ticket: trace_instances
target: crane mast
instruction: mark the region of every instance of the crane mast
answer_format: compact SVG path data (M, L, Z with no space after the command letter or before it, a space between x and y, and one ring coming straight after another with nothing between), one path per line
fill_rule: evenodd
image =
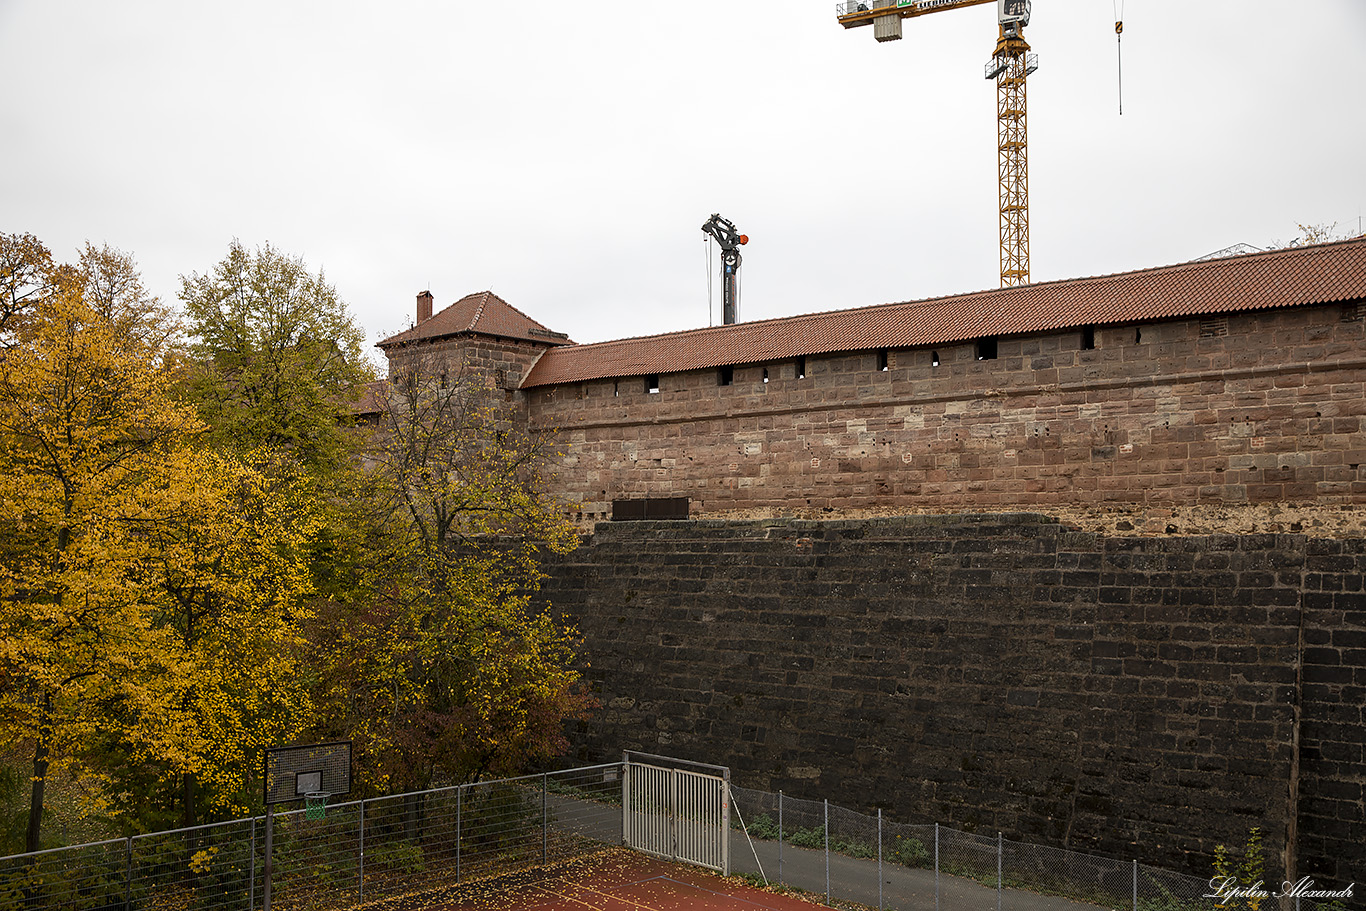
M901 39L901 20L927 14L997 2L999 35L994 53L985 70L986 79L996 79L997 90L1000 275L1001 288L1027 284L1030 276L1028 198L1026 77L1038 68L1037 57L1024 39L1024 27L1029 23L1031 0L850 0L837 6L837 19L846 29L873 24L875 40L883 42Z

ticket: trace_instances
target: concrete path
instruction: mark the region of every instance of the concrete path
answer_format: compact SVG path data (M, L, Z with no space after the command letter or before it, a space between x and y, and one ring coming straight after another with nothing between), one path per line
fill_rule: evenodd
M1000 911L1096 911L1097 906L1062 898L1009 889L1002 890L999 899L996 888L982 886L972 880L940 874L939 879L939 896L936 904L936 876L933 870L915 869L884 862L882 866L882 907L888 911L994 911L999 907ZM753 851L743 831L733 832L730 844L730 864L733 873L757 873L756 854L767 878L822 896L826 894L826 852L783 844L780 876L778 843L770 841L753 840ZM879 907L878 860L853 858L831 852L829 856L829 887L832 898L854 901L875 908Z
M997 890L968 879L940 874L937 905L935 871L915 869L884 862L882 869L882 908L888 911L1091 911L1099 906L1019 890L1003 889L998 906ZM753 840L753 849L743 830L731 831L730 860L732 873L758 873L761 865L766 878L823 897L826 893L826 852L783 844L781 869L778 842ZM557 830L576 833L608 844L621 843L621 807L555 795L549 796ZM874 908L879 908L878 861L829 853L829 885L831 897L856 902Z

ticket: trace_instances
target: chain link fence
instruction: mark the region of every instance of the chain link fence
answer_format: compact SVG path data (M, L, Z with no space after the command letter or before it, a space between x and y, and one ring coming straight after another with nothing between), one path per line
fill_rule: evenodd
M732 786L738 844L732 846L733 869L824 898L827 904L901 911L987 911L1079 911L1099 907L1123 911L1338 911L1350 905L1295 898L1283 904L1275 898L1211 898L1211 880L1124 861L951 829L945 826L903 824L829 804Z
M328 805L322 818L305 809L276 813L270 821L270 908L284 911L344 908L421 889L433 889L584 856L621 841L621 765L613 764ZM0 858L0 909L39 911L251 911L266 907L268 818L260 817Z
M1359 904L1210 899L1211 881L1125 861L930 825L905 824L821 802L732 786L731 869L824 898L829 905L904 911L1079 911L1099 907L1122 911L1333 911ZM274 814L270 824L270 907L291 911L350 908L368 901L450 886L584 856L622 842L621 763L349 802L327 807L322 819L304 809ZM266 906L267 817L260 817L0 858L0 908L27 911L255 911Z

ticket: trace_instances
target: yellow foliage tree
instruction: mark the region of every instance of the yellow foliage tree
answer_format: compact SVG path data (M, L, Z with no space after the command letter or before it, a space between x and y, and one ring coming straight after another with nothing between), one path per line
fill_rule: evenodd
M0 234L0 343L10 342L24 317L38 301L53 292L58 274L47 248L32 234Z
M175 322L142 288L128 256L87 247L79 267L54 267L29 251L42 293L15 296L0 368L0 741L32 748L32 789L26 849L39 848L45 780L53 762L78 764L114 785L118 767L142 764L180 774L205 774L226 792L245 765L222 732L253 728L265 717L290 717L267 729L297 726L297 698L261 711L274 697L242 671L261 666L287 680L297 605L307 586L292 563L291 550L308 528L297 521L297 510L257 473L234 461L195 448L202 427L192 409L173 399L164 356ZM195 616L176 599L195 591L214 607L211 618L192 635L177 620ZM0 264L12 253L14 236L0 236Z
M302 623L312 615L306 597L312 590L305 549L318 524L314 509L299 496L300 486L221 454L185 448L167 462L161 475L148 479L138 493L149 511L141 525L143 583L155 593L151 610L157 626L171 631L190 669L190 681L181 689L179 710L194 720L196 765L180 769L163 762L142 769L162 778L160 791L167 793L168 778L180 775L181 823L195 824L197 803L217 818L247 812L264 747L295 740L308 716L309 692L301 685ZM141 813L155 820L145 796L125 786L113 791L127 798L118 809L127 818Z
M154 627L137 583L139 542L129 521L145 511L136 494L145 479L158 471L183 438L198 428L193 413L165 396L159 370L136 339L118 332L85 301L82 287L67 280L36 304L19 342L8 349L0 365L0 434L5 435L0 487L6 537L0 577L0 635L6 734L34 742L33 796L26 848L37 849L45 777L55 751L67 751L104 721L101 712L114 708L128 719L162 718L165 723L133 725L130 747L188 764L187 733L166 704L183 680L184 665L167 630Z

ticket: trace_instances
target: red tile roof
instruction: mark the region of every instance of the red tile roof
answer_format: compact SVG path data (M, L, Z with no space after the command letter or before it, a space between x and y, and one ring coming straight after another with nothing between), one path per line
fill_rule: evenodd
M356 415L379 415L384 409L385 395L390 385L387 380L377 380L366 384L363 388L359 400L351 407L351 414Z
M1103 276L1042 283L948 297L797 316L639 338L557 348L544 353L522 381L522 389L601 378L660 374L705 368L766 362L818 354L963 342L985 336L1014 335L1090 325L1120 324L1350 300L1366 297L1366 238Z
M566 335L554 332L515 308L489 290L466 296L410 329L379 342L377 346L383 349L450 336L470 333L537 342L550 346L573 345Z

